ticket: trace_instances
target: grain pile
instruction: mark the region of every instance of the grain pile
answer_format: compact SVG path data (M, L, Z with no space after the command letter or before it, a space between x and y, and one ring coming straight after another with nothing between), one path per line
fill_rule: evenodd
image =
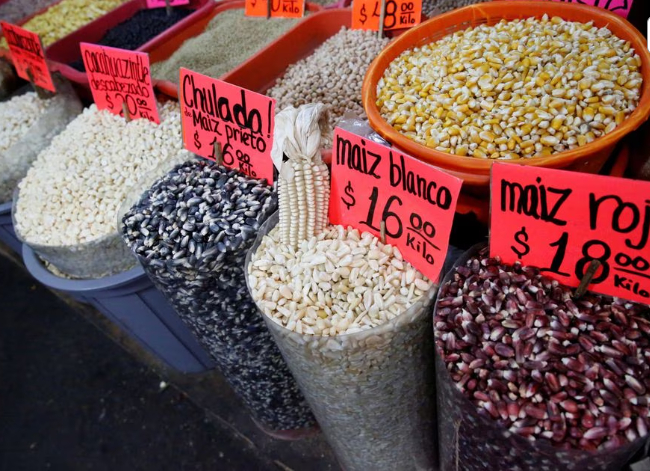
M245 17L243 9L230 9L217 14L210 22L206 28L205 32L200 35L189 39L165 61L157 62L151 65L151 76L157 79L178 82L179 68L184 67L194 71L214 78L218 78L236 67L297 23L298 19L280 18L275 18L269 21L265 18Z

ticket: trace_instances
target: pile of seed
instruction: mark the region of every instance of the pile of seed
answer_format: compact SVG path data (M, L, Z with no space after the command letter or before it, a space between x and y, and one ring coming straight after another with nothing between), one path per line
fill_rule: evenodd
M122 236L133 252L138 255L149 276L172 303L183 320L214 359L226 378L257 419L264 425L275 430L293 430L313 425L313 418L246 288L244 259L262 222L275 207L276 199L271 187L262 181L251 179L233 170L227 170L207 161L190 161L176 167L153 185L123 217Z
M280 241L277 229L264 238L249 267L249 283L254 299L264 313L289 329L301 333L328 336L357 332L384 324L398 316L418 300L431 286L431 282L403 259L397 247L381 243L378 238L369 233L360 234L358 230L339 226L331 226L316 236L301 242L294 250Z
M557 17L549 18L545 15L541 20L533 18L508 22L504 20L493 26L482 25L455 33L433 43L405 51L389 65L377 87L377 104L381 114L394 129L414 141L432 149L461 156L497 159L513 159L545 156L582 146L614 130L637 107L642 83L641 60L628 41L617 38L606 28L599 28L590 23L567 22Z
M109 12L127 0L63 0L20 26L39 35L44 47L46 47ZM0 42L0 47L8 47L4 37Z
M422 9L423 14L430 18L436 15L448 12L455 9L479 3L482 3L489 0L423 0Z
M15 24L21 20L43 9L56 2L58 0L10 0L0 6L0 17L4 21Z
M265 18L251 17L244 16L244 9L230 9L218 14L210 21L203 34L187 40L169 59L151 64L152 76L157 79L178 82L179 68L184 67L216 79L235 68L297 23L298 19L284 18L275 18L269 21Z
M157 8L155 9L146 9L138 11L134 16L120 23L108 31L96 44L128 50L135 50L147 42L163 32L192 13L194 10L183 8L173 8L168 16L165 8ZM69 65L80 71L85 71L83 60L79 59Z
M161 125L142 119L127 122L121 117L92 105L66 127L38 157L19 186L18 201L15 210L16 230L27 244L42 246L37 252L43 256L43 247L74 247L110 237L111 247L119 252L115 263L132 266L134 261L127 251L128 258L123 261L123 246L116 235L116 214L127 195L144 177L164 163L187 158L190 154L183 149L179 103L168 102L159 107ZM109 254L102 254L102 260L97 260L98 252L94 251L89 255L94 260L77 260L68 252L61 260L47 259L63 272L79 277L94 276L81 274L93 270L92 263L110 262ZM68 263L79 263L74 269L65 269Z
M474 403L478 411L512 433L535 440L541 446L548 442L561 449L596 450L615 450L648 434L650 377L650 312L648 306L590 293L578 300L573 299L573 290L543 276L538 269L516 264L512 266L501 265L498 259L488 258L486 249L456 268L453 277L441 287L435 317L436 344L446 368L458 391ZM501 436L502 450L482 450L486 436L479 423L465 413L460 414L465 417L464 440L469 440L460 450L462 460L500 463L502 469L512 468L502 460L510 446ZM515 465L540 469L539 455L524 459L521 454L511 459ZM482 438L477 442L470 435Z
M26 169L12 158L8 158L7 151L14 145L27 135L29 131L46 110L48 102L38 98L35 92L30 92L15 97L7 101L0 103L0 141L0 202L7 202L11 200L14 189L19 180L24 176Z
M344 27L315 50L313 54L290 66L285 73L272 88L268 90L267 95L277 100L277 109L283 109L289 106L298 106L308 103L322 103L329 106L330 126L332 130L345 113L353 113L362 119L366 117L361 101L361 89L366 70L370 64L388 42L388 38L378 38L376 33L369 31L351 30ZM324 147L331 147L332 137L329 135Z
M338 226L332 226L294 249L280 244L277 226L280 217L277 213L262 226L257 242L249 254L248 275L249 288L269 327L343 468L351 471L373 469L384 471L403 469L407 462L420 469L433 469L435 451L433 413L434 392L432 365L433 359L431 309L435 292L425 278L404 261L394 247L382 244L374 236Z

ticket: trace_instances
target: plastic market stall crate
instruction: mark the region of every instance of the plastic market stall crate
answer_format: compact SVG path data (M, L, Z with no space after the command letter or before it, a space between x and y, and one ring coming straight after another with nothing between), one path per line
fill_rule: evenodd
M76 280L59 277L47 270L39 258L27 245L23 245L22 252L24 263L31 275L47 287L67 293L79 301L91 304L135 339L148 350L170 366L184 373L198 373L214 367L213 363L182 322L175 311L161 294L153 285L140 266L126 272L96 280Z

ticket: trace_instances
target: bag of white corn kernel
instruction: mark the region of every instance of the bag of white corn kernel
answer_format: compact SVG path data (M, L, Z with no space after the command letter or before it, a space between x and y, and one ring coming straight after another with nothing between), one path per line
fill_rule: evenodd
M31 248L45 262L45 266L57 276L75 279L98 279L127 271L137 266L137 260L122 241L115 224L116 217L125 198L137 189L144 190L155 172L165 172L179 162L186 160L192 154L183 149L180 120L180 107L175 101L159 102L160 125L140 118L126 123L125 119L106 110L99 110L94 104L87 108L75 119L43 150L15 191L12 217L17 237Z
M585 367L574 363L571 353L574 344L580 356L596 342L589 339L592 330L566 325L562 330L562 322L580 322L573 314L555 316L553 309L538 309L536 303L543 298L529 295L543 292L532 279L541 280L539 270L517 265L511 270L489 258L484 244L478 244L460 257L442 281L434 312L436 385L438 396L440 469L476 471L491 469L534 471L576 470L580 471L622 470L647 441L646 419L629 418L629 413L613 404L623 402L631 389L623 382L617 385L606 379L604 386L599 379L590 379L585 375L622 365L609 359ZM567 291L548 279L547 285L557 299L569 299L568 306L590 306L592 302L607 297L588 294L572 305ZM506 295L504 299L490 291L494 283L504 283L496 288ZM569 444L570 439L594 449L580 449ZM555 344L556 357L540 347ZM643 394L634 400L647 405L650 397ZM577 342L566 341L568 333L576 333ZM554 365L571 365L561 374ZM487 306L493 299L499 309L493 311ZM589 385L591 392L571 391ZM552 388L553 396L546 397L546 388ZM616 442L605 443L619 432ZM609 394L609 388L619 391L620 395ZM556 328L560 339L556 344ZM523 309L515 311L520 302Z
M370 277L365 281L387 289L384 300L358 295L357 303L367 307L367 315L384 321L373 327L363 320L364 314L352 318L354 300L349 306L349 314L327 318L337 307L331 298L345 290L340 280L354 276L358 269L349 266L360 258L380 257L376 265L394 259L394 265L388 263L387 271L407 266L392 246L380 244L373 236L326 225L328 200L318 193L320 183L329 188L326 169L320 169L318 123L319 105L307 105L297 110L283 110L286 120L275 120L291 128L280 132L291 136L290 149L275 145L287 141L279 138L274 142L275 164L283 158L279 180L280 192L285 184L290 189L287 195L279 194L280 210L261 226L258 237L246 257L246 279L249 291L343 468L348 471L367 470L427 470L436 468L435 403L431 310L438 285L426 282L412 267L401 275L396 294L402 299L409 295L409 307L397 313L391 306L396 297L389 286L388 273ZM341 234L348 234L370 253L336 259L332 253L320 253L317 248L323 243L346 244ZM320 308L303 306L308 295L312 293L312 302L322 301ZM294 125L301 115L312 124ZM283 224L283 200L290 208ZM358 274L357 279L363 284L364 274Z
M17 184L25 175L39 153L49 145L52 139L64 129L83 109L82 105L68 81L54 74L53 78L57 92L51 98L43 100L37 97L36 93L30 90L25 93L16 94L10 100L0 103L0 117L5 109L12 115L3 120L3 128L0 134L0 151L0 204L10 202ZM11 129L6 128L11 125Z

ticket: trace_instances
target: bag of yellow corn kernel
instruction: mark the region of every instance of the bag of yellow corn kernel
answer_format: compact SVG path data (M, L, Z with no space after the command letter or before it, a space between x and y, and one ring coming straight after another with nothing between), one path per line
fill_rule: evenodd
M436 468L436 439L431 310L437 287L405 261L395 247L382 243L369 233L328 224L329 182L327 167L320 161L319 105L307 105L298 109L285 109L276 118L275 163L280 162L279 210L264 223L246 259L246 280L250 293L342 466L347 470L423 470Z

